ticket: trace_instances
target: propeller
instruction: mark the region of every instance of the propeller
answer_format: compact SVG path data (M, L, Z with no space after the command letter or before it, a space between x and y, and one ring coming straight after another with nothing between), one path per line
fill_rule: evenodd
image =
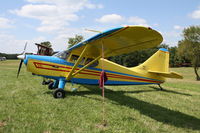
M17 76L17 78L18 78L22 65L23 62L25 58L25 53L27 45L27 43L26 41L23 52L22 51L21 55L18 55L17 58L22 60L20 62L18 69Z
M27 42L26 41L23 52L22 51L22 55L25 55L25 51L27 46Z
M17 78L18 78L21 68L23 61L23 59L21 59L18 70L17 74Z

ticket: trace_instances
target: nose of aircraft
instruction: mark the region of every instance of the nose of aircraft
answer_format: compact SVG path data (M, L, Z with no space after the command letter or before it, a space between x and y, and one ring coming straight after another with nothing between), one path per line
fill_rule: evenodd
M25 65L27 65L28 59L28 55L22 54L23 55L18 55L17 58L20 59L20 63L18 68L17 77L18 78L20 71L23 63L23 61Z
M17 58L19 59L23 59L21 60L25 59L25 55L24 54L22 55L18 55Z
M24 58L24 64L27 65L28 61L28 60L30 57L29 56L31 55L26 55Z

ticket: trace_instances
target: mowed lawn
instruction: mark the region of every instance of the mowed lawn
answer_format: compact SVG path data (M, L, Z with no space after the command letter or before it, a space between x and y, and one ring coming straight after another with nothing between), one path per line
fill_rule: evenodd
M195 81L195 76L192 68L172 68L172 70L183 74L184 80L170 79L167 82L163 84L164 91L160 91L156 85L136 86L106 86L105 97L105 115L106 125L102 126L102 103L101 90L98 86L80 85L73 85L79 88L77 92L72 92L70 83L66 84L67 95L65 99L54 99L52 96L52 91L47 89L47 86L40 85L43 78L31 75L28 71L27 73L23 64L23 66L19 77L17 80L16 76L19 63L19 60L13 61L8 60L0 62L0 133L74 133L106 132L111 133L146 133L167 132L171 133L200 132L200 81Z

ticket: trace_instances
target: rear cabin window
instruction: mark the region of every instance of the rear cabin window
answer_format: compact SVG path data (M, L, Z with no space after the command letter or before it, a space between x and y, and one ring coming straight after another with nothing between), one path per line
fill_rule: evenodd
M82 65L86 65L95 59L91 58L87 58L87 60L84 56L80 63ZM70 62L73 62L74 63L78 60L79 56L77 55L71 55ZM94 67L98 65L100 63L97 61L95 62L88 67Z
M92 58L87 58L86 62L85 60L85 65L89 63L95 59ZM100 62L96 61L94 63L89 66L90 67L94 67L98 65L99 63Z
M81 62L80 63L80 64L84 64L85 58L86 57L83 57Z
M72 55L70 61L72 62L76 62L78 60L79 56L77 55Z
M70 59L71 60L69 61L74 63L78 60L79 56L77 55L72 55ZM84 64L85 58L86 57L83 57L80 63L80 64Z

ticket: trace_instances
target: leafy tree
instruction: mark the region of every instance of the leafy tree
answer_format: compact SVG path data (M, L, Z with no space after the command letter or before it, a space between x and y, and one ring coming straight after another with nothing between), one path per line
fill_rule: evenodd
M179 55L182 55L185 59L189 60L189 58L192 62L193 68L194 66L194 71L196 75L196 80L200 80L200 75L199 77L198 71L200 64L200 26L191 26L189 27L184 29L183 31L183 35L184 39L180 41L179 42L178 51L179 49Z
M181 60L180 56L178 54L178 49L175 45L174 47L169 47L168 49L170 53L170 59L169 60L171 68L172 67L176 67L180 65L182 61Z
M47 41L43 42L40 43L40 44L47 47L51 48L52 47L51 42Z
M184 63L188 64L187 63L191 64L192 61L190 60L192 59L188 53L187 51L189 50L186 48L187 45L185 41L183 40L182 40L178 42L177 54L178 58L178 63L181 64L186 64Z
M83 41L84 37L81 35L75 35L75 37L72 37L68 39L68 45L69 43L68 48L69 48L75 45L76 44L77 44L82 41Z

